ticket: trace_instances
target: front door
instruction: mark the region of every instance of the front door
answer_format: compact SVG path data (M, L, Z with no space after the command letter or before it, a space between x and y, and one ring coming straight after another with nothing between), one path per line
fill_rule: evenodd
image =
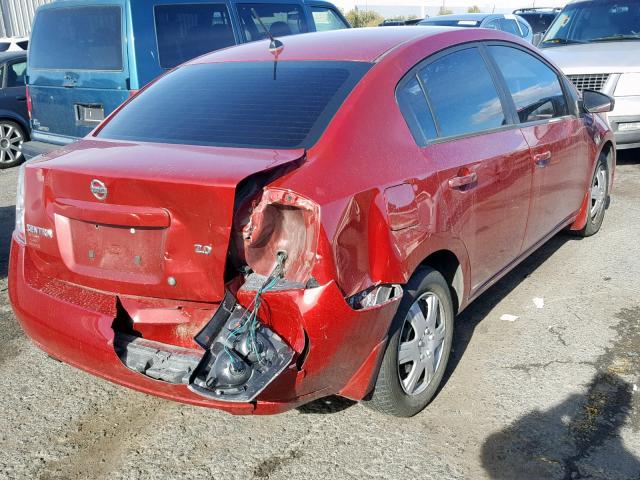
M557 73L540 59L516 47L503 45L489 45L487 49L501 74L510 93L522 132L531 150L530 165L533 178L533 195L523 250L533 246L564 222L579 209L585 193L588 169L585 164L588 159L582 123L570 110Z

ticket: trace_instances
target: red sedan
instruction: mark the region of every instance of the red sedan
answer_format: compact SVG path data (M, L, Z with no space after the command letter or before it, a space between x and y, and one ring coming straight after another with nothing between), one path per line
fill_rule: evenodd
M607 205L616 161L613 135L599 114L613 108L610 97L588 90L581 98L564 76L534 48L510 35L491 30L418 27L350 30L287 37L282 43L257 42L208 54L179 67L138 93L85 139L27 163L21 174L10 262L10 298L19 321L34 342L53 357L117 383L165 398L242 414L280 412L331 393L358 400L398 417L416 414L430 402L442 380L452 343L454 317L503 275L563 228L586 237L599 231Z

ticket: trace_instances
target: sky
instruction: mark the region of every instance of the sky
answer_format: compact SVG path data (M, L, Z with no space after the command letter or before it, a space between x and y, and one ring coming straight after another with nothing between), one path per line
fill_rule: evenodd
M369 9L377 11L385 16L402 15L414 14L419 15L423 12L434 15L443 4L443 0L332 0L333 3L346 11L350 10L356 5L360 8L368 7ZM536 6L559 7L564 5L567 1L533 0L444 0L444 5L457 13L466 11L467 8L473 5L479 6L483 11L510 12L517 8Z

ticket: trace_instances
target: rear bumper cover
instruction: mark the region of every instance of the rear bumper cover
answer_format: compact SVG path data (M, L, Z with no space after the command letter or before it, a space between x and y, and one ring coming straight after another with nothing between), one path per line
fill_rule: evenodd
M355 310L348 305L334 282L312 289L283 290L270 292L263 297L269 317L266 323L284 339L296 352L293 362L276 377L254 401L245 403L222 401L204 397L189 389L187 385L156 380L126 367L116 353L114 346L115 333L113 329L117 300L117 296L68 284L64 289L56 280L43 278L29 260L28 250L14 239L11 247L9 282L10 299L18 320L29 337L48 354L87 372L133 389L175 401L220 409L235 414L269 414L282 412L325 395L338 394L354 399L362 399L371 388L386 342L387 331L399 304L399 296L374 307ZM249 304L250 292L239 291L239 304Z

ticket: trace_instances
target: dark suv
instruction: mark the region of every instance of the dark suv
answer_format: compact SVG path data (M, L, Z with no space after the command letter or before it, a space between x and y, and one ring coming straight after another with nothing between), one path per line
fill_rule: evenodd
M0 52L0 169L8 168L21 163L24 159L22 148L23 141L28 138L28 118L26 98L25 76L27 65L27 56L25 51Z

